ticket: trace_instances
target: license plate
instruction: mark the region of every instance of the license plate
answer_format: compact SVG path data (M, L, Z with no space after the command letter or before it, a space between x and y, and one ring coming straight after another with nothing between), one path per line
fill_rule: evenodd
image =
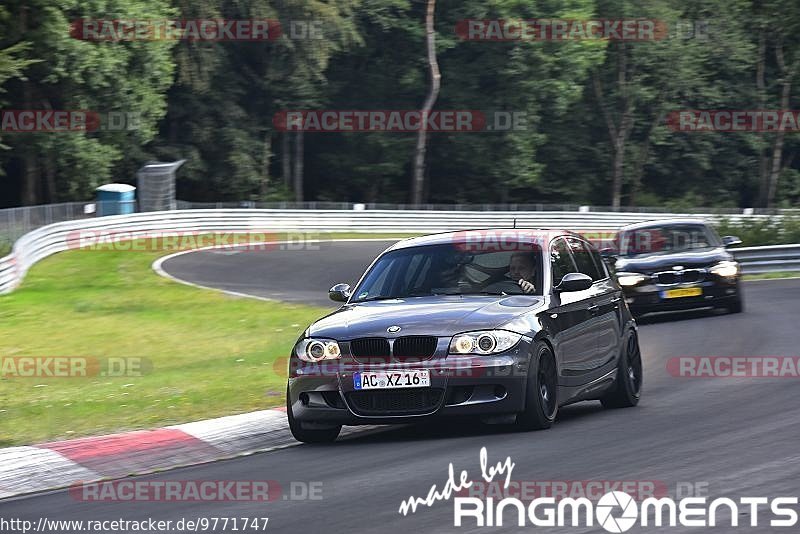
M702 296L703 292L701 287L691 287L689 288L684 288L674 289L662 291L662 297L666 299L675 298L691 297Z
M417 387L430 387L430 376L428 370L393 371L389 370L381 372L357 372L353 374L354 389L358 390L375 389L387 389Z

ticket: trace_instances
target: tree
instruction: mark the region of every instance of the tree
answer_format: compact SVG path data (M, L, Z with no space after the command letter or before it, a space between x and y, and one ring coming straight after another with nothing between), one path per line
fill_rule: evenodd
M70 23L79 18L169 18L173 13L166 0L144 0L134 5L114 0L95 3L90 11L74 1L35 0L21 3L13 1L5 6L10 16L1 32L10 41L24 40L30 43L19 55L28 63L24 69L25 79L11 80L6 85L10 95L9 106L13 109L67 110L90 110L98 113L103 122L109 112L119 112L132 121L119 131L73 132L15 134L7 139L11 149L3 155L2 166L20 169L17 176L22 204L50 202L65 198L85 198L100 183L129 177L120 175L119 166L127 156L141 154L141 147L155 135L155 126L166 110L165 92L172 82L171 42L90 42L70 37Z
M421 112L423 118L422 125L426 124L425 119L432 111L439 93L441 76L436 55L436 42L434 24L435 0L427 0L426 19L425 17L427 60L430 76L430 86L424 103ZM421 204L423 199L425 170L425 157L427 146L427 128L423 126L418 130L414 159L414 171L412 187L412 204Z

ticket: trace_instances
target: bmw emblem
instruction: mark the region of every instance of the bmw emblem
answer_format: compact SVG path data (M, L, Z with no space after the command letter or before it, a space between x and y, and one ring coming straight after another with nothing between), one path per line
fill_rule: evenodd
M387 328L387 332L390 333L395 333L400 331L402 327L394 325Z

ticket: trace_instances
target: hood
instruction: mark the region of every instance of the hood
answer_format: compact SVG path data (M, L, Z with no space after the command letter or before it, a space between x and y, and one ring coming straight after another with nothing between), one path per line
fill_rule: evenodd
M534 296L498 296L467 295L463 296L431 296L348 304L312 324L308 330L309 336L346 340L362 337L378 337L416 335L448 336L467 331L497 328L519 316L543 306L543 298ZM387 334L389 326L398 326L402 329L395 334Z
M692 268L703 268L708 267L720 261L733 259L732 255L723 247L718 247L674 252L658 252L647 254L642 254L630 257L619 257L614 266L616 271L636 272L648 274L663 270L669 270L679 265L687 269Z

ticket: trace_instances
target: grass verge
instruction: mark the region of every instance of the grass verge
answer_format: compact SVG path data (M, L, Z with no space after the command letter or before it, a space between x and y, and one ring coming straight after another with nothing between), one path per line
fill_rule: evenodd
M328 311L324 308L239 298L178 284L154 274L150 263L166 252L70 251L51 256L33 267L19 290L0 298L0 447L161 426L279 406L284 402L285 379L284 358L307 325ZM141 372L75 377L20 377L1 370L19 370L20 357L65 357L94 359L123 358L117 363L141 363ZM401 235L329 234L322 238L397 237Z
M763 280L785 278L800 278L800 271L788 271L784 272L775 272L755 274L747 274L743 275L743 280Z

